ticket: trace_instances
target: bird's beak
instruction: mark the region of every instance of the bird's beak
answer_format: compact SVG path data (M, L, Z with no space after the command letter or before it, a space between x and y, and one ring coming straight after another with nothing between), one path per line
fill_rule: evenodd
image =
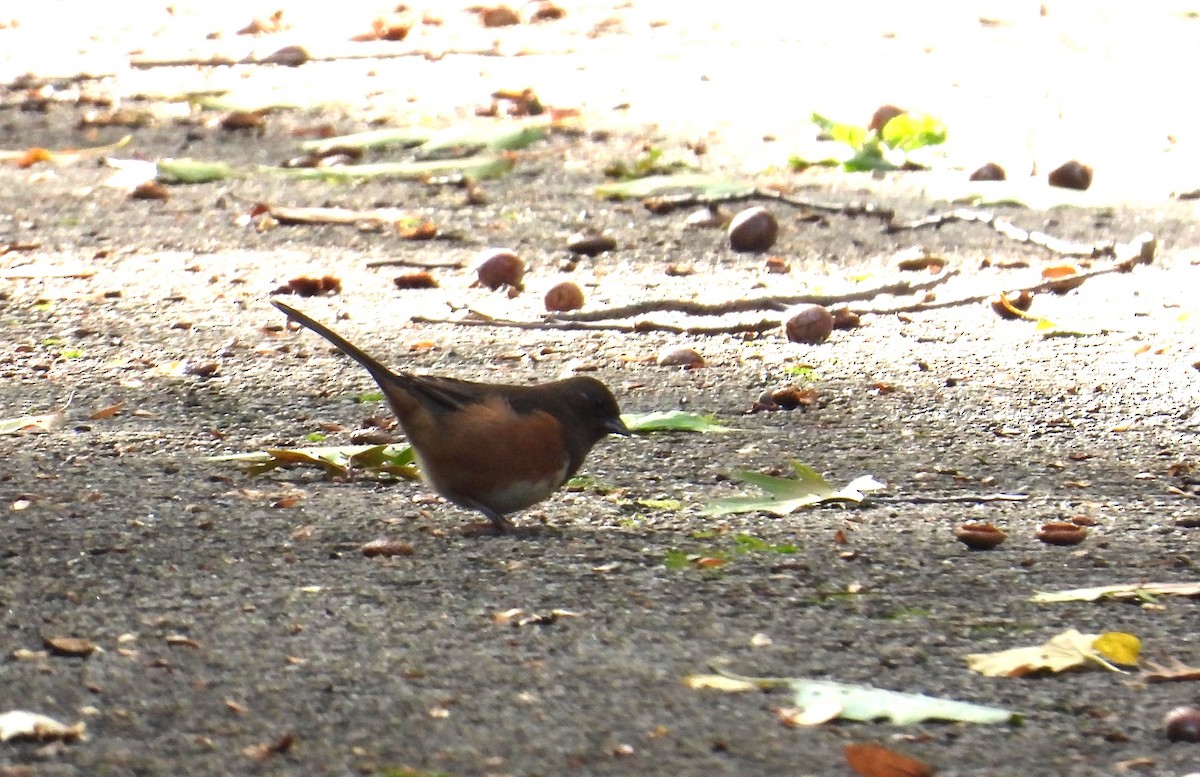
M608 420L605 424L605 428L608 433L626 436L630 435L631 432L620 417L618 416Z

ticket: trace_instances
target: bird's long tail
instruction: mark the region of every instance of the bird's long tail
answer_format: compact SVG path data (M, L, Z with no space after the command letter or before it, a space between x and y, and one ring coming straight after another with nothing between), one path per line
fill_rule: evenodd
M372 376L390 398L394 392L388 390L392 388L400 388L405 394L409 390L407 376L398 375L332 330L301 312L277 300L271 300L272 304L290 318L321 336L363 366Z

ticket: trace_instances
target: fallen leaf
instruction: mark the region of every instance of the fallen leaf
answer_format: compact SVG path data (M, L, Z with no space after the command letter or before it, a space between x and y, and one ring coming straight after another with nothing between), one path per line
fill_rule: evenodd
M1074 629L1070 629L1039 645L965 656L970 669L986 676L997 677L1021 677L1045 671L1060 672L1095 663L1114 671L1122 671L1110 662L1116 662L1131 665L1136 662L1140 642L1133 635L1111 632L1104 634L1083 634Z
M271 294L294 294L298 296L307 298L316 296L340 294L342 289L341 281L338 277L329 275L318 277L303 276L290 279L287 283L273 290Z
M683 682L686 687L696 689L715 690L725 692L744 692L761 690L761 686L755 682L748 680L728 677L724 675L704 674L706 675L691 675L684 678Z
M1029 601L1040 603L1056 603L1080 601L1095 601L1102 598L1137 598L1149 600L1156 596L1164 595L1185 596L1200 596L1200 582L1188 583L1138 583L1071 589L1055 592L1036 592Z
M1145 663L1142 679L1148 682L1200 681L1200 667L1189 666L1176 658L1171 657L1168 664L1161 664L1149 662Z
M766 512L778 515L786 515L802 508L826 502L861 502L865 497L865 492L883 489L884 485L867 476L857 478L841 489L834 489L820 474L797 461L793 461L792 466L797 475L796 479L782 478L742 470L731 474L736 477L762 489L767 495L751 497L736 497L718 500L705 507L701 514L710 515L721 515L750 512Z
M132 135L126 135L114 144L80 149L67 149L60 151L52 151L38 147L17 151L6 151L0 150L0 162L7 161L13 161L20 167L26 168L38 163L47 161L57 164L69 164L92 158L104 157L118 150L132 141Z
M411 479L416 479L415 455L409 445L404 444L388 445L361 445L318 447L298 449L270 449L265 451L210 457L206 461L239 463L245 465L249 474L261 474L283 466L300 465L321 467L331 476L348 476L352 471L376 475L386 474Z
M364 544L360 549L364 556L373 557L413 556L414 552L413 545L394 538L379 538Z
M89 420L106 420L115 416L123 409L124 403L120 402L98 409L88 416Z
M595 193L599 198L612 200L637 199L673 194L688 193L716 198L727 196L742 196L753 192L755 185L700 173L685 173L669 175L655 175L617 183L606 184L596 187Z
M638 434L669 431L681 431L705 433L715 433L731 431L729 427L716 423L714 415L703 415L682 411L674 410L643 413L628 413L622 415L622 420L630 431Z
M934 774L934 769L926 763L900 753L877 743L866 742L847 744L842 752L850 768L863 777L929 777Z
M815 725L837 718L862 722L886 719L897 725L909 725L929 720L942 720L986 724L1009 722L1016 715L1009 710L911 693L898 692L867 686L801 678L759 678L723 672L717 675L695 675L685 681L690 687L737 692L756 688L787 687L793 692L793 703L800 711L790 716L799 725ZM729 682L718 681L714 676Z
M156 164L156 179L162 184L198 184L229 179L241 175L236 169L226 163L218 162L209 162L183 158L181 159L161 159Z
M43 645L56 655L71 657L86 657L94 652L99 648L96 644L85 638L69 637L48 637L43 639Z
M0 714L0 742L18 739L27 739L39 741L75 741L85 738L86 723L80 722L69 726L42 714L19 710L13 710Z
M336 167L306 168L266 167L262 171L276 173L293 179L351 183L359 180L380 179L416 180L421 181L436 179L456 179L489 180L502 177L515 167L515 156L484 154L467 158L438 159L398 162L386 162Z
M49 432L61 425L65 417L62 410L50 413L38 415L29 415L6 419L0 419L0 435L7 435L24 434L38 432L42 433Z

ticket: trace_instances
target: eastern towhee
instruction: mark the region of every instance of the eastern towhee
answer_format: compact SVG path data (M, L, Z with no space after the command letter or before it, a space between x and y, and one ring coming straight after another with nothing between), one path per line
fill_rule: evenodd
M602 382L590 377L577 377L531 386L482 383L391 371L324 325L274 299L271 303L293 320L320 335L366 368L381 388L413 448L423 478L432 489L452 503L484 514L501 533L514 528L504 516L546 499L577 472L592 447L607 434L629 434L612 393Z

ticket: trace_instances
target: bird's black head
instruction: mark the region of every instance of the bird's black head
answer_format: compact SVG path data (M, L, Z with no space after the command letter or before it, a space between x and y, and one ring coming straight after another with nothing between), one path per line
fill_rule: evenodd
M585 428L592 432L597 440L608 434L629 435L630 431L623 422L617 401L611 391L600 381L590 377L575 377L563 381L564 394L570 408Z

